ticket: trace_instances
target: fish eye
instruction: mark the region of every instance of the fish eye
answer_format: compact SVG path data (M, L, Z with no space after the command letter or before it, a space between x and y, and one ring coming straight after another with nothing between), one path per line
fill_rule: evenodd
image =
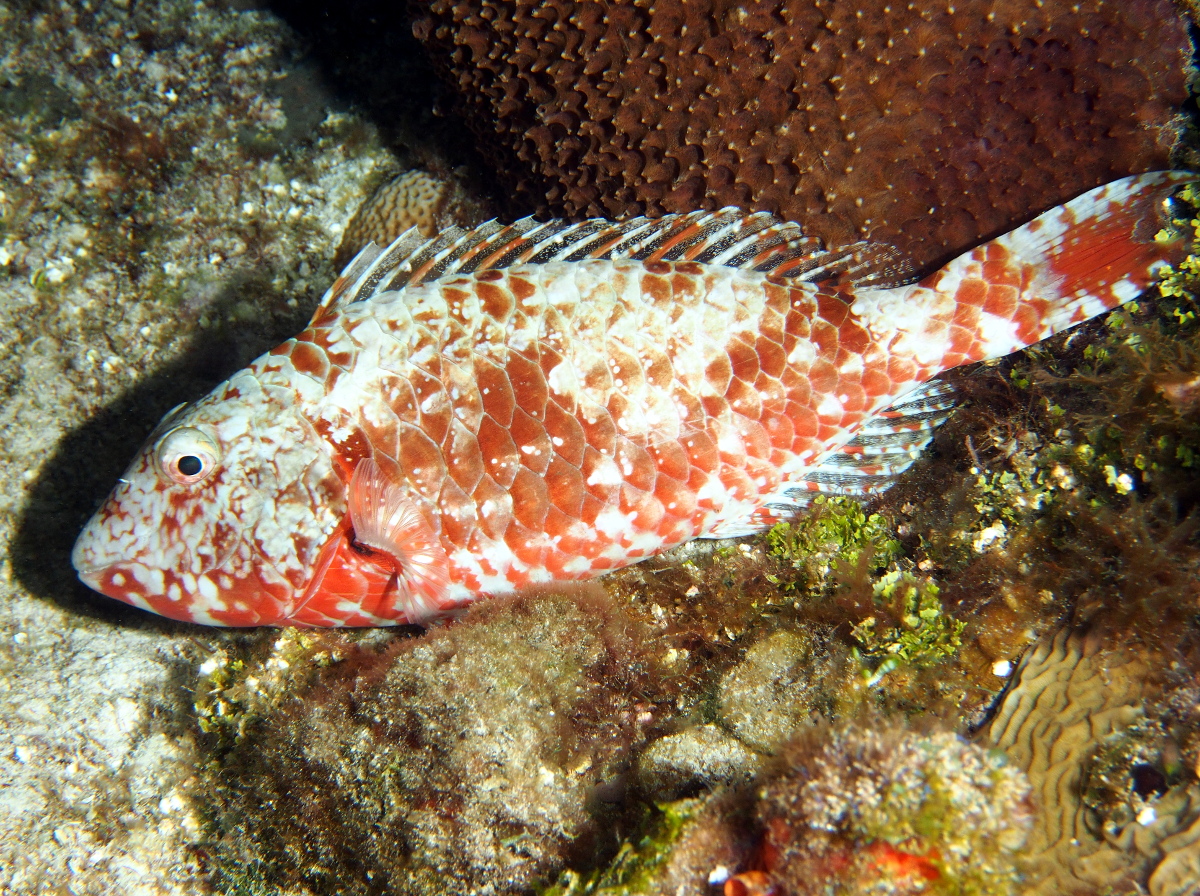
M168 478L181 485L190 485L207 478L216 468L220 460L220 452L214 441L203 432L192 427L180 427L167 433L159 442L156 449L159 466Z

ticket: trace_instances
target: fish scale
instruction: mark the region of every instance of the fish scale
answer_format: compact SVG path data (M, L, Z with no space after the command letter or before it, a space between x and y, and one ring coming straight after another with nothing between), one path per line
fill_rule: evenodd
M225 625L375 625L428 621L474 599L542 582L588 578L690 540L755 532L793 512L815 493L870 494L888 487L949 413L953 397L935 377L947 368L1011 353L1143 291L1176 244L1153 240L1164 197L1189 174L1157 173L1111 183L970 252L924 279L904 286L904 263L885 248L858 245L827 253L786 223L726 210L648 221L489 225L426 242L407 235L385 251L370 246L329 290L310 326L197 403L169 415L78 541L73 560L85 582L103 593L175 618Z
M327 383L332 364L311 362L312 342L302 339L283 345L260 370L263 381L287 384L304 375L319 384L316 401L302 407L348 469L367 451L440 514L439 524L468 590L498 588L497 576L513 584L611 568L624 556L640 556L708 530L718 516L780 481L778 468L786 457L815 449L821 436L853 424L867 408L825 422L825 431L796 432L783 404L808 405L813 395L802 365L785 370L788 347L808 338L813 322L836 336L836 327L823 323L811 294L735 270L692 263L593 262L512 268L412 289L394 302L345 311L341 338L325 338L333 351L343 350L345 367L365 373L353 386L354 400ZM332 433L347 406L360 408L357 426L343 429L345 442ZM418 383L413 394L400 399L387 382ZM841 376L845 389L861 389L861 377ZM848 354L830 342L831 357ZM708 334L732 333L727 343Z

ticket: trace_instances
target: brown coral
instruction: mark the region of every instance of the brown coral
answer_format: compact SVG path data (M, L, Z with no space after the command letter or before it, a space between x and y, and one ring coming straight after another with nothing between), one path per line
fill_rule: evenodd
M866 237L900 245L925 265L1101 182L1164 164L1175 134L1170 120L1186 98L1184 70L1190 49L1183 22L1170 1L968 0L942 5L784 0L739 4L716 0L682 3L573 3L566 0L508 0L492 3L436 1L419 13L413 29L458 89L458 105L509 176L516 201L546 213L587 216L650 215L732 205L774 212L835 243Z
M1183 896L1195 892L1194 888L1200 881L1200 816L1189 827L1172 835L1158 845L1164 857L1149 877L1147 886L1151 896Z

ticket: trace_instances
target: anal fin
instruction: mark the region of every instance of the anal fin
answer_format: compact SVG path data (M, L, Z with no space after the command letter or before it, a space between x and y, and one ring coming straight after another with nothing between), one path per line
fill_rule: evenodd
M932 439L935 432L949 417L955 406L955 390L941 380L931 380L906 395L895 404L865 422L853 438L842 449L827 456L791 484L785 494L799 505L807 504L815 494L854 496L874 495L886 490L919 456Z
M800 475L781 484L775 492L764 497L763 504L746 519L730 520L705 536L712 538L736 537L761 531L788 518L811 503L818 495L868 497L886 491L919 456L932 439L937 429L949 418L955 407L955 390L941 380L931 380L907 394L891 406L864 422L854 437L840 449L824 457Z

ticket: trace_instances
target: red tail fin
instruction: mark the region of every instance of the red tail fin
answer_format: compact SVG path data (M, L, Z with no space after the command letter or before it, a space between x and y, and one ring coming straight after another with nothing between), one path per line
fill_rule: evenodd
M1182 257L1186 242L1180 235L1160 241L1155 238L1167 221L1164 204L1173 190L1184 183L1200 181L1200 173L1165 171L1127 177L1095 189L960 257L925 280L923 285L956 298L955 323L976 334L969 347L961 343L947 365L1005 355L1131 300L1150 286L1163 266Z

